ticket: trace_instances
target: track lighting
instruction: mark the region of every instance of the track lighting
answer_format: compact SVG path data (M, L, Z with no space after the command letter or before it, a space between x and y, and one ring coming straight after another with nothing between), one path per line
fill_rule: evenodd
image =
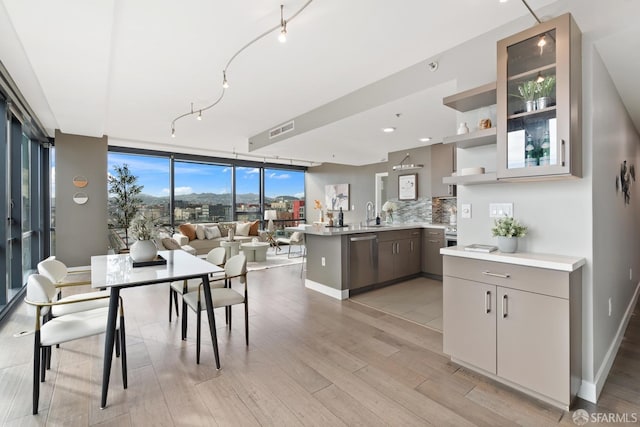
M227 80L226 74L226 70L223 70L223 80L222 87L225 89L229 88L229 84Z
M202 110L200 110L198 116L197 115L197 120L201 121L202 119Z
M285 43L286 41L287 31L286 27L287 23L288 22L284 19L283 12L284 5L281 5L281 12L280 29L280 33L278 37L279 42L281 43Z
M535 81L537 82L535 83L540 83L544 81L545 79L544 75L543 77L541 73L542 72L538 72L537 77Z
M176 128L172 127L171 132L171 137L174 138L175 138L175 129Z

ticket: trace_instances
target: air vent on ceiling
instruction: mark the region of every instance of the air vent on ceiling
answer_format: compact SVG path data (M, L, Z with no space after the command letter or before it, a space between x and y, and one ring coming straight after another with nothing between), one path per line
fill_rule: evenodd
M282 135L293 130L294 130L294 122L293 120L291 121L286 123L280 126L269 131L269 139L271 139Z

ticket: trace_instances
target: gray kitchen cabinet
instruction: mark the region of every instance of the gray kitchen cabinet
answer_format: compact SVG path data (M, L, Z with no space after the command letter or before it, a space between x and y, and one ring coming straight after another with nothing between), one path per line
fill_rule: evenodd
M456 195L456 186L443 183L443 177L450 177L455 169L455 148L453 144L445 144L439 143L430 146L431 152L431 197L451 197Z
M422 243L422 262L421 264L422 272L429 274L440 276L443 276L442 256L439 249L446 246L444 230L433 228L427 228L423 230Z
M570 14L565 14L499 41L497 45L497 178L503 179L582 177L581 134L581 96L582 90L581 33ZM520 96L528 92L533 94L529 100Z
M569 272L459 257L445 256L443 284L443 350L456 362L472 368L548 402L567 409L576 395L581 381L581 269Z
M421 247L420 242L420 230L398 230L378 233L378 281L381 283L417 274L420 272Z

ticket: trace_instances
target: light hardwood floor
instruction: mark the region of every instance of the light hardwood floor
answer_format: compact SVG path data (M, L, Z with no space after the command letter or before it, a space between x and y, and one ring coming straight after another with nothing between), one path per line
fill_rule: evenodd
M364 425L421 426L574 425L570 414L536 401L454 365L443 355L441 334L421 326L349 301L338 301L304 288L298 265L249 273L250 299L250 347L245 347L242 307L236 307L232 332L226 332L223 312L216 314L222 369L216 372L211 346L205 334L201 365L195 365L195 320L191 312L188 341L181 342L179 321L168 322L167 284L124 290L129 360L129 389L122 390L119 363L115 360L107 409L99 410L103 336L66 344L53 351L52 367L41 390L39 415L31 416L32 336L14 338L12 334L32 327L31 317L22 305L0 328L0 423L4 425L103 425L108 426L235 425ZM593 412L640 412L640 313L637 309L598 406L579 401L576 407Z

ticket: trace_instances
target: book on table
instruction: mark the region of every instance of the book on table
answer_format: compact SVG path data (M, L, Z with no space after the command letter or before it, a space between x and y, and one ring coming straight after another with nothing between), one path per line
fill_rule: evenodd
M469 251L478 252L489 253L497 250L498 249L496 246L490 245L477 244L473 244L471 245L465 246L464 250Z

